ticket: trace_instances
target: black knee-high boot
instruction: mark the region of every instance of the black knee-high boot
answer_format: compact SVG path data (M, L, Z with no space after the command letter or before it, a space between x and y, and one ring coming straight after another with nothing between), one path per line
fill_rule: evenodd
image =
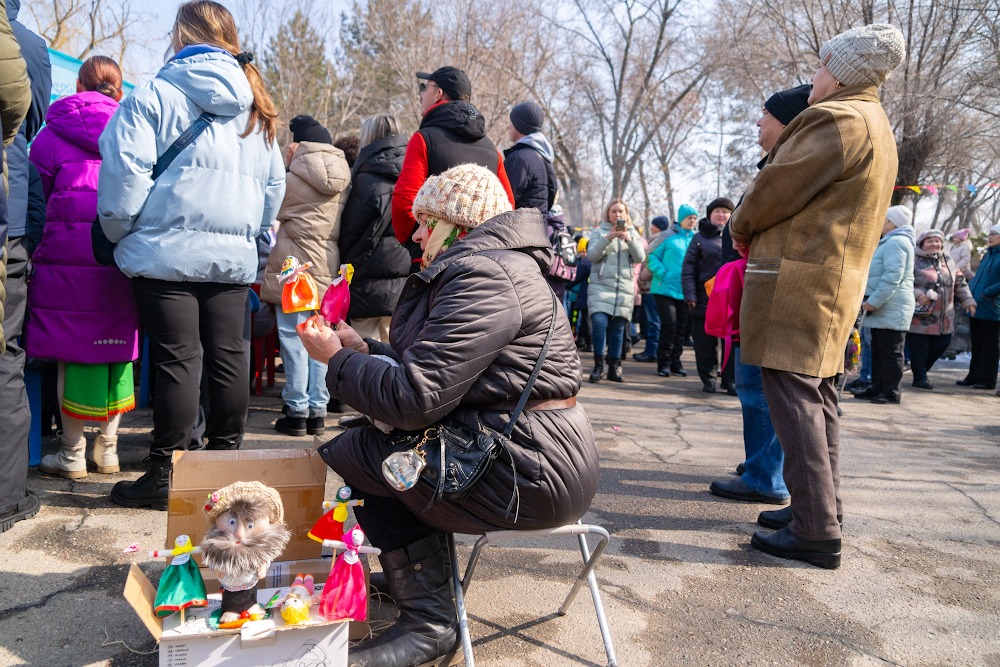
M353 667L414 667L448 654L457 644L458 623L452 596L449 558L439 535L435 534L400 549L384 553L379 557L391 596L397 604L399 616L395 624L379 637L360 644L349 652L349 664Z

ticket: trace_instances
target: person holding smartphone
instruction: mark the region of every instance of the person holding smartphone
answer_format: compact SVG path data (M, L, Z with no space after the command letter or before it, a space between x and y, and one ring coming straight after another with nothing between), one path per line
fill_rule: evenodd
M621 366L625 328L632 314L635 295L634 266L642 262L646 255L642 238L632 224L627 206L621 198L611 200L605 211L604 220L592 233L587 246L591 267L587 304L590 313L595 365L589 377L590 382L599 382L605 371L605 341L607 344L607 379L616 382L624 382Z

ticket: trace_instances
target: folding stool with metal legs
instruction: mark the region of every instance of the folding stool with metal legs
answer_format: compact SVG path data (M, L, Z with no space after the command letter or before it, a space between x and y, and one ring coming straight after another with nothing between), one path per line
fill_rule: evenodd
M600 526L578 523L565 525L554 529L498 531L487 532L475 543L463 576L460 568L453 534L448 533L448 543L452 567L454 591L465 663L466 667L475 667L464 596L472 580L478 560L484 547L518 538L547 537L566 535L577 535L584 566L558 612L560 616L564 616L585 581L589 584L599 626L608 660L608 667L617 667L617 661L596 578L593 571L597 561L609 543L610 537L607 531ZM591 554L585 537L590 533L599 537L599 542Z

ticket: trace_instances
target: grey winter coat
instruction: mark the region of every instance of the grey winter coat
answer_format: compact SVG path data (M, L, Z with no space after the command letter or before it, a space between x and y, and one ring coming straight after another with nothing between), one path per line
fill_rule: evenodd
M909 331L915 308L914 283L914 231L911 226L892 230L880 240L872 258L865 293L867 302L876 309L866 314L864 326L876 329L886 329L898 331Z
M370 353L393 356L401 365L394 367L382 360L350 350L341 350L330 359L327 380L331 394L363 413L405 430L422 429L450 413L465 423L502 431L540 352L551 320L552 294L544 278L553 257L540 214L530 208L503 214L481 225L408 280L392 318L390 346L368 340ZM389 453L385 434L373 427L353 428L319 449L324 459L361 496L394 496L428 525L439 530L470 533L502 529L530 529L552 527L575 521L587 510L597 489L598 469L595 435L585 411L580 405L562 410L525 411L518 419L508 448L515 462L519 503L517 523L506 509L512 497L513 471L501 456L471 494L457 504L444 499L424 514L433 489L421 482L405 493L390 488L381 474L381 463ZM554 336L530 399L571 399L580 389L580 364L566 314L559 305Z
M631 319L633 310L636 285L633 264L639 264L645 260L646 254L641 236L631 224L627 227L630 238L627 243L619 238L610 240L606 237L613 229L613 224L605 220L591 234L587 249L588 257L592 264L587 303L590 314L604 313L610 316Z

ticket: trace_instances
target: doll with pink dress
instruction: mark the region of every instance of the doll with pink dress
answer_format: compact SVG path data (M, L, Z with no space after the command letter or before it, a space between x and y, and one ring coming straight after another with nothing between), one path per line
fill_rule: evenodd
M359 554L381 554L380 549L363 545L365 536L360 526L354 526L345 536L345 541L325 541L324 545L343 551L335 560L320 597L320 615L329 620L351 619L357 621L366 621L367 614L368 593L363 566Z

